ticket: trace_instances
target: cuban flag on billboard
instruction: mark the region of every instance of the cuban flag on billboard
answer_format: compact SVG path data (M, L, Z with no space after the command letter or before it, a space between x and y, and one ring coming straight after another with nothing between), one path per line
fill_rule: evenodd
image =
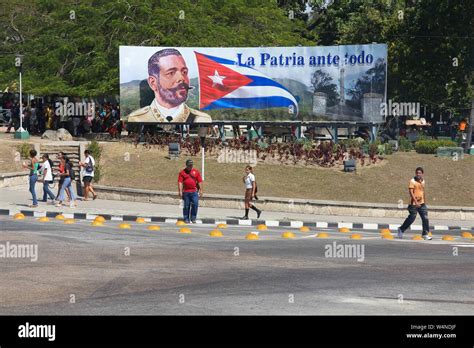
M194 52L196 56L199 74L199 80L200 110L207 110L225 108L265 109L269 108L284 107L290 109L289 113L298 114L298 104L295 97L282 85L249 66L243 65L238 65L238 63L228 59L202 54L203 53Z

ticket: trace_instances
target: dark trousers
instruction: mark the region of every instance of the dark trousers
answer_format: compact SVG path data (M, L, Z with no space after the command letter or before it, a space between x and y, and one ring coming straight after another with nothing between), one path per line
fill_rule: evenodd
M418 212L422 220L422 226L423 230L422 235L424 235L428 234L429 230L429 224L427 206L423 204L418 208L414 205L409 205L408 207L409 215L404 222L400 228L403 232L410 227L415 220Z
M183 195L184 204L183 211L183 217L185 222L189 222L190 219L195 220L197 216L199 200L199 197L198 192L184 192ZM191 213L191 219L190 216L190 211Z

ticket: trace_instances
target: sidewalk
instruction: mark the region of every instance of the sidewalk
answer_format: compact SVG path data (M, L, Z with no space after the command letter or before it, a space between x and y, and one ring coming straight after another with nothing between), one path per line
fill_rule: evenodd
M138 216L147 218L148 221L165 222L173 222L177 219L182 219L182 209L177 205L170 205L97 199L97 200L84 202L78 201L78 207L72 208L65 206L60 208L41 202L37 208L29 208L31 197L26 186L17 186L8 188L0 188L0 213L12 215L20 211L31 216L54 216L59 213L68 214L65 216L80 219L93 219L96 215L101 215L107 218L119 221L123 220L132 221ZM197 218L203 223L225 222L229 224L254 225L265 222L268 226L278 226L299 227L303 225L319 227L344 227L375 230L382 228L396 229L403 221L397 218L363 217L320 215L264 211L259 221L255 220L255 212L251 211L250 216L253 220L239 220L244 214L243 210L233 209L200 207ZM459 229L474 230L474 221L430 220L431 230L440 230ZM421 230L421 221L418 216L411 230ZM36 186L38 198L42 199L42 184Z

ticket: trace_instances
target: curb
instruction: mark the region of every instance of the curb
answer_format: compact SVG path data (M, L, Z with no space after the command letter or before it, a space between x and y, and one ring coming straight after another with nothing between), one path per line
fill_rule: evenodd
M198 224L215 224L224 223L229 225L252 226L263 224L269 227L282 227L299 228L303 226L321 228L338 228L345 227L351 229L374 230L386 229L395 230L402 224L370 223L332 222L287 221L267 220L256 220L226 219L204 218L195 221ZM103 216L106 220L115 221L134 221L139 217L145 219L145 222L154 222L175 223L182 218L171 217L132 215L127 215L95 214L53 211L42 211L24 210L0 209L0 215L5 215L12 216L21 211L25 216L36 217L49 217L53 218L60 213L66 218L71 218L81 220L92 220L99 215ZM474 230L474 226L469 227L463 226L431 225L429 231ZM408 231L422 231L422 225L412 225Z

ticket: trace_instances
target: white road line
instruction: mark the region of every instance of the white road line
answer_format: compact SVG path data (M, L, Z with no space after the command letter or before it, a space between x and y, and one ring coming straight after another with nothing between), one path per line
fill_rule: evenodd
M363 229L377 230L378 228L378 224L372 223L363 223Z
M290 227L295 228L299 228L303 226L303 222L301 221L291 221L290 223Z

